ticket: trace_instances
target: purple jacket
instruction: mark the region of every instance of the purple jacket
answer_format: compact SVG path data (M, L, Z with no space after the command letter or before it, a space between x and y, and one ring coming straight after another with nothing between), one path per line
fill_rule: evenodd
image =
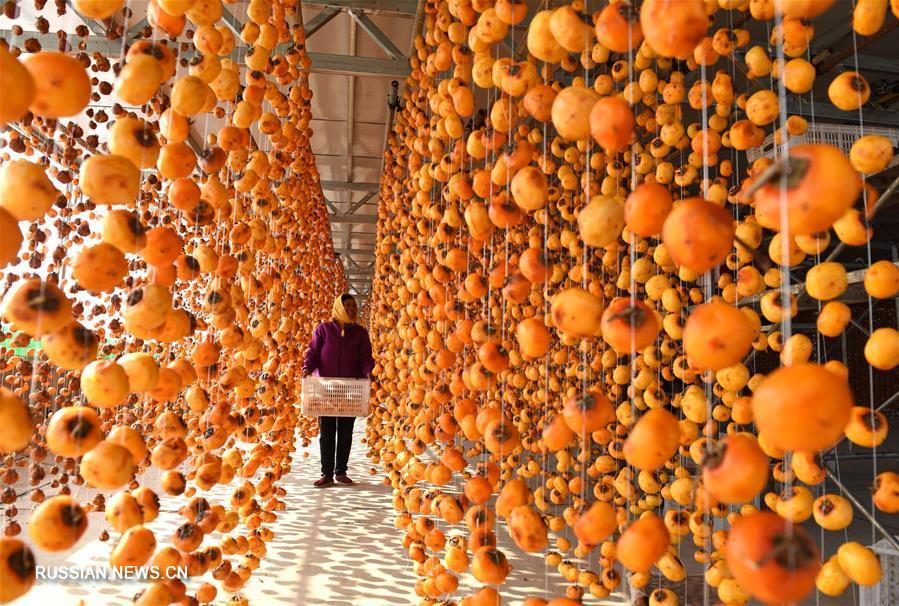
M304 359L303 368L306 373L311 374L317 371L318 376L344 378L368 378L374 366L370 339L366 330L358 324L347 325L342 337L339 324L334 320L323 322L316 327Z

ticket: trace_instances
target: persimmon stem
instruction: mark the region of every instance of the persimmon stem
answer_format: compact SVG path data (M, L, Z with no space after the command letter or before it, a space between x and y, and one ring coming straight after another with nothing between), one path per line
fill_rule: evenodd
M635 325L641 325L645 320L646 315L645 310L637 307L628 307L619 312L614 314L609 317L610 320L624 319L630 321Z
M808 171L810 165L810 161L802 158L790 157L784 160L778 161L767 167L749 187L746 192L746 196L753 196L761 187L774 181L785 181L784 185L788 189L795 188Z
M734 235L734 241L746 250L752 255L753 259L762 271L766 271L771 268L773 264L770 259L764 256L760 251L749 246L746 242L736 235Z
M774 559L780 566L788 570L794 570L802 567L808 562L816 557L815 551L804 537L797 535L777 534L772 541L772 547L760 560L750 561L757 570Z

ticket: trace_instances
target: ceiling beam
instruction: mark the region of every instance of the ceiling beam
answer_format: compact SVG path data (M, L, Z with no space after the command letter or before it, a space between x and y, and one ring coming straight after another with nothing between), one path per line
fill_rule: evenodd
M307 39L317 32L325 25L331 21L335 16L341 12L339 8L331 6L327 6L314 17L304 24L304 30L305 38Z
M187 143L198 157L199 157L203 150L199 143L197 141L193 134L192 129L188 135Z
M887 35L899 26L899 21L893 19L878 30L877 32L870 36L861 37L860 39L853 38L852 44L848 44L838 50L826 54L821 62L813 62L819 75L828 72L854 54L858 53L860 49L867 47L881 38Z
M817 32L814 40L815 44L815 48L811 49L809 61L816 66L823 62L827 57L833 53L832 48L845 37L851 33L851 22L847 20L841 20L828 30L821 32Z
M58 50L60 39L54 34L44 34L34 31L26 31L17 37L11 30L5 29L0 30L0 35L11 47L15 39L15 45L24 50L26 40L35 39L43 50ZM80 42L84 42L84 51L88 53L98 52L105 55L110 55L110 41L104 37L92 35L83 39L73 36L68 36L66 47L72 50L82 50Z
M107 36L107 27L101 22L92 18L86 17L76 10L73 4L72 0L66 0L66 3L71 10L78 16L95 36L103 37L105 39Z
M374 256L374 249L345 248L341 247L335 247L334 251L343 255Z
M348 223L344 223L343 228L342 239L340 244L344 247L350 247L352 240L352 236L353 228L356 224ZM334 246L339 246L335 238ZM336 236L336 232L334 235ZM346 258L350 258L349 256Z
M405 56L382 31L367 15L360 11L355 9L346 10L354 22L358 24L383 51L394 60L406 60Z
M405 78L410 72L410 67L405 60L382 59L365 57L350 57L342 55L308 52L312 64L309 71L313 73L322 73L348 75L364 77ZM119 55L111 52L109 40L98 36L90 36L84 39L69 38L67 46L72 50L83 50L88 53L96 52L109 56ZM46 50L57 50L60 41L55 34L41 34L37 32L26 32L18 37L16 46L24 48L24 41L32 38L38 41L41 47ZM223 19L238 35L241 25L236 20L224 18L224 14L231 14L226 10L223 14ZM0 35L11 44L16 37L11 30L0 30ZM237 62L246 49L237 49L228 57ZM183 57L188 59L194 55L186 52Z
M303 6L321 6L334 7L342 9L349 9L353 8L375 13L388 13L392 14L414 16L418 8L419 0L315 0L308 2L303 2Z
M350 271L369 272L374 270L375 262L374 258L372 258L365 263L365 265L360 264L356 259L351 256L340 255L342 259L346 259L347 263L345 267L350 268L350 264L355 268Z
M893 74L899 74L899 62L894 58L888 58L862 54L849 57L840 64L845 68L852 70L856 70L856 62L857 64L857 69L861 71L869 71Z
M314 155L318 158L326 159L333 158L345 158L345 154L337 154L315 153ZM370 160L380 160L382 156L376 156L353 154L353 159ZM357 125L361 123L356 122ZM341 120L340 122L345 122Z
M147 18L143 17L132 25L129 26L127 33L130 37L137 33L149 24Z
M807 103L790 97L787 101L787 111L792 114L798 114L819 119L833 119L847 121L856 125L859 121L859 113L855 110L847 112L829 104L821 103ZM899 122L899 112L874 110L863 108L862 113L862 118L865 124L889 126L895 127Z
M350 256L344 256L343 258L347 260L348 263L352 263L356 268L362 271L369 271L375 268L375 262L374 258L367 259L363 259L362 262L366 264L364 265L352 257Z
M333 54L307 52L312 63L308 71L312 73L322 73L369 77L378 77L405 78L412 71L404 57L391 59L381 59L365 57L351 57ZM225 7L222 14L222 19L231 30L239 37L243 24ZM359 2L352 0L345 2L334 2L330 0L324 6L343 9L352 7L365 9L366 2ZM291 45L283 44L275 48L276 52L285 52Z
M243 26L243 25L228 8L223 8L221 20L234 32L239 40L240 36Z
M309 52L308 55L311 60L311 65L308 71L312 73L322 73L369 77L405 78L410 72L410 68L406 60L383 59L366 57L349 57L341 55Z
M329 219L332 224L350 223L369 224L375 224L378 218L377 215L362 215L356 214L352 215L342 214L329 214Z
M327 199L324 199L325 204L331 214L339 214L339 212L334 203Z
M346 120L339 118L316 117L314 116L310 118L311 122L343 122ZM358 119L354 121L359 124L378 126L384 126L385 122L381 121L372 121L358 120Z
M320 182L322 190L331 191L359 191L363 192L376 191L379 189L379 183L375 182L357 183L345 181L340 181L322 180Z
M378 192L374 190L367 193L363 198L356 202L348 209L347 214L354 214L360 208L368 203Z
M15 122L9 122L3 128L10 129L18 133L23 137L28 138L34 136L40 141L44 148L42 155L55 164L64 170L69 170L71 167L54 158L51 152L56 144L54 140L49 138L38 130L32 128L29 133L24 130ZM84 158L88 156L76 157L72 163L79 168ZM85 150L88 154L92 152Z

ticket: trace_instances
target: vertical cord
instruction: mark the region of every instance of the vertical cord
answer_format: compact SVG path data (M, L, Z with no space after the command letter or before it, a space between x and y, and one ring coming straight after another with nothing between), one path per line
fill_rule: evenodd
M794 312L791 284L791 264L790 253L792 237L789 225L787 184L785 179L779 179L779 208L780 260L783 275L780 284L781 308L786 307L786 311L782 314L781 321L784 343L788 343L792 336L792 316ZM784 50L783 14L777 9L774 17L776 30L780 38L776 45L777 61L780 71L777 81L779 109L779 127L785 131L787 122L786 90L783 71L785 63ZM785 491L791 491L793 484L793 476L789 471L793 454L789 451L784 453L783 464L785 479ZM780 157L774 161L788 162L790 147L789 137L784 137L783 150ZM795 531L795 525L792 519L786 518L786 535L792 539ZM796 556L795 550L790 550L787 555L790 562L794 563Z
M815 333L816 363L821 364L827 362L827 353L823 337L817 329ZM815 104L814 100L815 94L813 86L809 91L811 120L808 129L815 130ZM826 487L827 477L816 488L816 499L827 494ZM819 525L819 551L824 554L824 528ZM793 136L789 132L788 126L785 122L782 127L784 141L788 141ZM821 262L821 251L820 246L816 244L816 252L814 256L816 266ZM810 45L806 47L806 59L810 64L812 59ZM821 592L815 591L815 598L816 606L820 605ZM820 314L822 307L821 301L817 300L816 318ZM838 449L834 448L834 454L838 461ZM781 73L780 81L784 83L784 74ZM848 541L848 532L844 529L846 536ZM793 471L785 469L786 474ZM854 603L854 591L852 591L853 601Z
M871 230L869 213L870 209L867 190L864 186L868 185L866 175L861 173L863 188L861 196L862 202L862 219L867 234L872 234ZM876 427L874 392L874 376L872 364L867 364L869 392L869 400L868 405L870 409L869 421L871 427ZM872 296L868 292L866 298L868 322L868 337L874 334L873 303ZM857 91L858 107L859 137L863 137L865 133L864 115L861 91ZM858 45L856 28L852 27L853 57L855 71L858 72L859 68ZM872 447L872 486L877 476L878 464L876 443ZM866 265L869 269L872 264L871 235L866 238L865 247L865 256ZM872 499L870 512L872 519L876 519L877 510ZM871 528L871 543L874 544L876 540L876 530L872 521ZM853 0L853 10L858 3Z
M548 423L550 392L551 353L549 348L544 355L543 364L543 416L544 424ZM551 204L547 204L542 234L543 240L543 254L548 260L549 256L549 234L552 224ZM553 276L549 275L543 284L543 319L544 323L550 313L549 296L551 283ZM544 563L543 586L544 597L549 598L549 570L547 559L552 549L548 540L543 560ZM549 451L544 443L542 451L544 461L538 474L541 488L545 488L546 482L546 475L550 459ZM546 121L542 121L542 138L541 171L545 172L547 152L548 125ZM541 71L543 86L547 85L547 70L546 63ZM547 175L547 188L552 182L554 175ZM549 0L543 0L543 10L548 10ZM548 425L544 426L545 431Z
M638 371L637 367L636 334L636 314L629 314L629 382L622 395L630 402L630 422L635 423L637 417L636 392L633 388ZM627 247L629 264L627 268L629 280L627 296L629 300L628 304L630 309L635 309L638 289L634 270L637 260L637 235L627 229L630 240ZM634 484L638 480L639 472L631 463L626 463L626 469L630 472L627 479L629 494L624 496L628 522L632 519L633 498L637 496ZM632 28L627 27L628 49L626 57L627 69L627 82L624 91L634 82L634 66L635 54ZM630 158L629 166L632 191L636 184L635 146L630 146L629 152ZM619 250L616 254L619 271L624 270L623 256ZM606 152L607 167L605 171L608 175L608 162L617 162L617 153L610 158ZM621 186L619 173L616 177L616 196ZM618 396L614 400L616 406L622 396ZM634 513L633 519L639 519L639 514ZM627 103L627 92L621 92L624 96ZM633 597L633 588L628 591ZM623 240L620 235L618 241Z
M700 194L703 199L707 199L710 185L709 174L709 149L710 141L707 90L708 92L706 66L704 62L700 64L701 112L702 125L697 135L702 138L702 179L700 189ZM710 425L715 422L712 412L713 401L714 397L713 386L714 379L707 376L710 371L703 371L701 377L705 387L706 411L706 426L702 429L705 436L707 452L711 452L714 442ZM703 297L705 301L711 301L713 296L713 285L714 277L718 272L717 268L706 271L701 277L703 288ZM709 590L704 584L702 594L704 606L709 606ZM693 485L698 486L701 480L702 470L698 469ZM704 576L708 574L710 558L706 558L703 564ZM703 538L703 549L707 550L709 546L709 538Z

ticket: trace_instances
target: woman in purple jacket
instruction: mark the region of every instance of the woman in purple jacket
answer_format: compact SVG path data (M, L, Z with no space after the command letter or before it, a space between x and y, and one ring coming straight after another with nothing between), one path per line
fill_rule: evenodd
M303 376L308 376L314 373L322 377L349 378L369 378L374 365L371 344L367 331L356 322L358 311L355 299L349 294L342 294L335 299L332 310L332 319L317 325L304 359ZM313 484L318 488L332 484L335 480L344 484L352 484L352 480L347 476L347 466L352 443L353 428L355 417L341 417L319 416L322 477Z

